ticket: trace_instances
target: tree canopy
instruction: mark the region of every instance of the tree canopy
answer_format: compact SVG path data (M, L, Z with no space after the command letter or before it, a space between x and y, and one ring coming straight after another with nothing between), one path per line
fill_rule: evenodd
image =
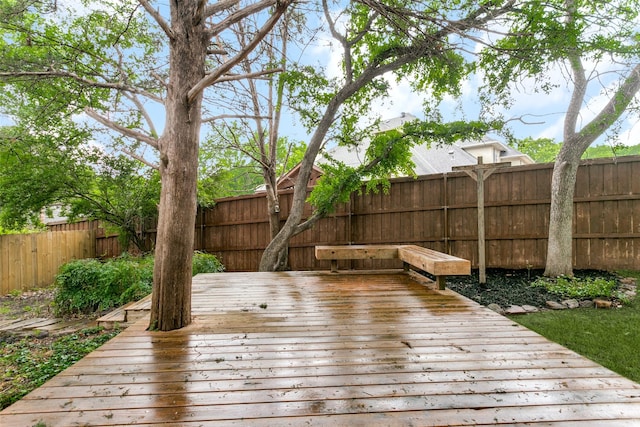
M64 134L37 134L16 126L3 128L0 136L0 224L6 228L19 229L27 225L40 223L40 216L49 208L60 205L63 214L71 220L78 218L98 219L118 230L125 249L131 241L142 251L149 251L140 233L145 222L152 221L157 217L157 202L159 198L160 184L157 172L128 157L106 153L98 146L89 143L87 132L79 129L70 122Z

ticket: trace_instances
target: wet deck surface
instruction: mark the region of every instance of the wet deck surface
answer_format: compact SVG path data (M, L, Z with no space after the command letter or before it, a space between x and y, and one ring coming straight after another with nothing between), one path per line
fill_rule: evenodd
M640 386L578 355L453 292L433 290L406 274L343 274L292 272L288 273L231 273L195 276L193 302L194 324L170 333L146 332L144 320L128 328L120 335L0 414L0 426L69 426L73 425L274 426L296 425L357 426L404 426L530 424L539 425L640 426Z

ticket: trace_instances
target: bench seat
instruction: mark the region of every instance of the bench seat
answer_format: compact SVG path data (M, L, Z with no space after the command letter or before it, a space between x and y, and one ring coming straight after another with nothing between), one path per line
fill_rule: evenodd
M317 259L331 260L331 272L337 272L338 266L337 261L348 259L402 259L406 271L411 266L434 275L439 289L445 289L446 275L469 275L471 270L470 261L430 249L414 245L338 245L336 246L316 246L315 253Z
M399 258L405 263L405 270L410 265L427 272L435 276L438 289L445 289L446 276L451 275L470 275L471 271L470 261L444 253L414 245L407 245L398 247Z

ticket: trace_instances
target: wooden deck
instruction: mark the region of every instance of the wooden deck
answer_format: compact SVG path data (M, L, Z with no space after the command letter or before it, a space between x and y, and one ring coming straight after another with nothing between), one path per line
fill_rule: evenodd
M451 291L435 291L405 272L389 274L294 272L288 273L227 273L195 276L193 300L194 322L189 327L168 333L146 332L146 321L137 322L120 335L0 414L0 426L62 426L83 425L100 426L131 425L195 426L223 425L242 426L352 426L521 425L640 426L640 386L578 355Z

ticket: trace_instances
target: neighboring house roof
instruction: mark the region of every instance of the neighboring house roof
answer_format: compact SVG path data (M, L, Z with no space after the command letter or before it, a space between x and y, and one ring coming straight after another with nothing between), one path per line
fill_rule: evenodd
M66 207L61 204L56 203L41 210L39 217L41 222L46 225L64 223L68 221L65 211Z
M286 174L279 179L277 184L278 190L284 190L293 188L299 174L300 163L297 165ZM311 174L309 181L309 187L314 186L319 178L322 174L322 170L318 167L314 165Z
M414 172L418 175L423 175L450 172L453 167L476 164L478 157L482 155L484 163L491 163L510 162L514 165L531 164L535 162L528 156L501 142L491 138L485 137L481 141L473 140L458 142L451 145L437 145L429 146L425 144L412 146L412 159L415 165ZM358 166L364 162L365 154L368 144L362 143L357 146L338 146L326 151L329 156L350 166ZM384 131L397 128L409 121L416 120L416 116L404 112L401 116L382 122L379 126L380 131ZM325 158L321 157L318 162L321 168Z
M300 163L284 175L278 179L277 187L278 191L288 190L293 188L297 180L298 174L299 176ZM318 179L322 176L323 172L318 166L314 165L311 174L308 185L308 187L314 187ZM255 193L266 192L266 184L262 184L255 189Z

